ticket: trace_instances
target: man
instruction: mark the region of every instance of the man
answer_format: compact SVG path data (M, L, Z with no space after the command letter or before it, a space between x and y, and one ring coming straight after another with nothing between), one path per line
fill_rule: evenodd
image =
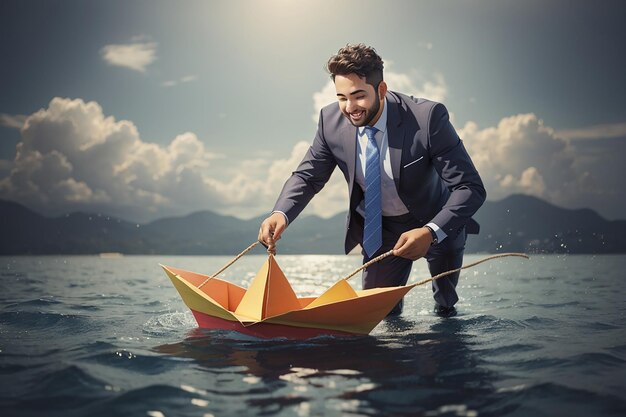
M261 223L259 241L272 249L284 231L328 180L336 166L340 168L348 184L350 199L345 237L345 252L350 252L357 244L361 244L364 263L393 248L393 254L367 268L362 275L363 289L369 288L406 285L413 261L426 256L431 276L462 266L466 233L478 233L478 224L470 218L484 202L486 194L481 179L463 145L449 121L448 112L442 104L389 91L383 77L383 62L373 48L360 44L343 47L326 64L335 85L338 102L321 109L316 136L303 160L285 184L271 215ZM456 289L459 273L432 282L436 313L443 316L455 315L454 305L458 300ZM390 314L398 314L403 310L401 301Z

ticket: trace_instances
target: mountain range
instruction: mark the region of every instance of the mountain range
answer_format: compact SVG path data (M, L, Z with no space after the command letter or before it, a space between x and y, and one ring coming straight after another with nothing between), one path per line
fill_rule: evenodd
M134 223L102 214L77 212L58 217L46 217L12 201L0 200L0 255L39 254L94 254L112 252L128 254L226 255L235 255L255 241L263 216L245 220L208 211L202 211L179 217L162 218L145 224ZM524 195L513 195L499 201L487 201L474 217L481 225L481 234L469 236L466 247L467 253L525 252L530 253L626 253L626 220L607 221L591 209L572 210L558 207L540 199ZM311 215L299 218L288 228L278 246L279 253L318 254L343 254L343 237L346 214L342 213L326 219Z

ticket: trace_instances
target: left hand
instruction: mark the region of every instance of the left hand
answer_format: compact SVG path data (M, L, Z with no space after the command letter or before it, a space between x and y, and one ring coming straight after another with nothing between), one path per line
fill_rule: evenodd
M401 257L414 261L425 256L431 246L433 239L429 229L425 227L413 229L402 234L393 248L393 255Z

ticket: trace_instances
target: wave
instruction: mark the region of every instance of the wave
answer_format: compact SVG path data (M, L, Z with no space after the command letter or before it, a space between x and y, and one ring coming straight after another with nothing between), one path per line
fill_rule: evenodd
M501 388L496 391L495 398L491 398L488 404L481 408L481 414L503 416L509 415L524 416L616 416L623 415L623 411L626 410L626 401L611 395L604 395L588 390L570 387L562 384L548 382L528 386L522 385L511 389Z
M86 315L49 312L9 311L0 313L0 323L18 332L25 333L29 331L35 331L54 334L69 334L82 333L103 327ZM42 337L41 332L38 337Z
M25 372L21 372L19 377L15 380L6 398L4 391L0 400L4 406L8 405L13 410L18 410L24 415L52 415L56 411L63 413L89 404L96 400L104 397L105 382L76 365L64 366L60 368L56 365L49 365L47 372L29 370Z
M44 307L48 308L52 305L56 305L63 304L63 302L57 299L51 298L43 297L41 298L34 299L13 303L8 304L3 308L10 310L21 310L25 308L29 308L33 307L37 308Z
M158 335L158 336L175 332L186 331L197 328L197 324L191 312L188 311L184 312L170 312L152 317L142 326L142 331L147 334L154 335Z

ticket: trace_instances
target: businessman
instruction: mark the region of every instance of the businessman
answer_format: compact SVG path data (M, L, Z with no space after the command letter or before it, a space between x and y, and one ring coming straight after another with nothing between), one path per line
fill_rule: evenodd
M362 245L363 263L393 248L393 254L367 268L362 275L363 289L406 285L413 261L425 256L432 276L462 266L464 247L467 234L478 233L479 227L472 217L485 200L486 194L482 181L462 142L450 122L448 112L442 104L389 91L383 77L383 61L373 48L359 44L345 46L328 60L327 69L335 85L337 101L321 109L316 136L302 161L285 184L269 217L262 222L259 233L259 241L272 249L282 234L329 179L335 167L339 167L347 181L350 199L345 232L345 252L349 253L357 245ZM458 299L456 288L459 277L457 273L432 282L436 313L444 317L457 314L454 306ZM402 310L402 300L389 314L399 314Z

